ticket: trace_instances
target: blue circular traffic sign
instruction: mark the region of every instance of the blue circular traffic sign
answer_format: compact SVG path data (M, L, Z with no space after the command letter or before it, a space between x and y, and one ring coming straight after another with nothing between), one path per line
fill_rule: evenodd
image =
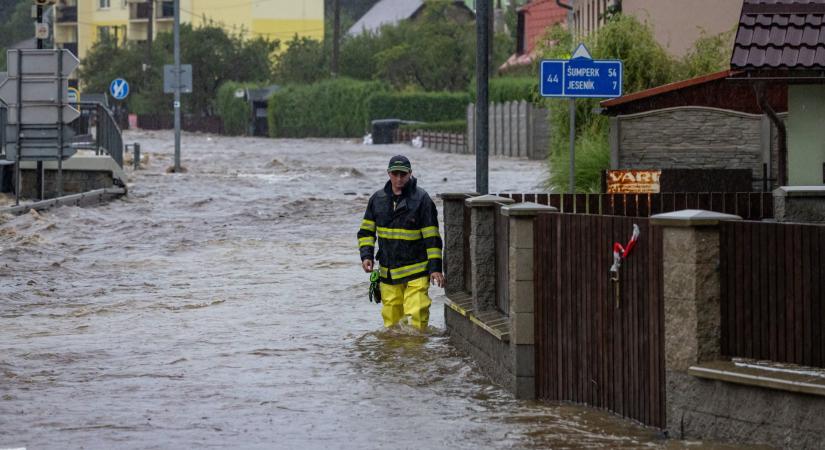
M128 96L129 92L129 85L127 81L121 78L116 78L111 82L109 87L109 91L112 97L117 100L123 100Z

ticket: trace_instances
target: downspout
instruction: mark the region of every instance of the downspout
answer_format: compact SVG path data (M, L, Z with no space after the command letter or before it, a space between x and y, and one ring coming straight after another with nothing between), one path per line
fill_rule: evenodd
M758 81L753 84L753 88L757 98L757 100L762 111L767 114L772 123L777 128L777 137L778 143L777 154L777 182L778 186L787 186L787 133L785 123L780 119L775 111L770 104L765 93L765 82Z

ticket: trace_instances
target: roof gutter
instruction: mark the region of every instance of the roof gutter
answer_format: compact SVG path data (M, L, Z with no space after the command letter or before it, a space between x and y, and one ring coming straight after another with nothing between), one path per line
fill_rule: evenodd
M572 5L564 3L563 4L561 0L555 0L558 6L571 11L574 9Z

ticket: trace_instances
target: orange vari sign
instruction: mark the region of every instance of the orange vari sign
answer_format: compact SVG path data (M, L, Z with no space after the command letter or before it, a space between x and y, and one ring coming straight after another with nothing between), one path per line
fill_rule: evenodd
M607 174L606 179L607 183L607 193L660 193L660 182L661 170L606 170Z

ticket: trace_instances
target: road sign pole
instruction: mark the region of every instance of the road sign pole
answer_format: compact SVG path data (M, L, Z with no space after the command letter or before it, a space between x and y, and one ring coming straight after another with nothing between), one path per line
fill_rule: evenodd
M58 78L57 88L58 114L58 157L57 164L58 168L57 177L57 197L63 197L63 169L62 165L63 157L63 133L64 129L63 118L63 85L62 81L63 77L63 57L62 52L66 50L58 50L57 69L56 73Z
M20 191L22 187L22 173L20 165L22 149L21 140L22 107L20 99L22 96L22 83L23 79L22 72L22 51L18 50L16 53L17 67L20 72L16 81L17 89L17 102L18 102L16 110L16 149L15 172L15 205L19 207Z
M45 170L43 161L39 160L36 163L36 182L38 199L45 200ZM42 23L43 17L43 6L38 4L36 7L36 22L35 27ZM38 38L36 41L36 49L43 49L44 45L43 39Z
M174 58L175 74L174 109L175 142L174 169L177 174L181 171L180 141L181 114L180 107L180 86L181 82L180 65L180 0L174 0Z
M576 123L576 107L575 98L569 98L569 120L570 124L569 135L570 144L569 155L569 193L576 193L575 174L575 140L576 134L575 129Z

